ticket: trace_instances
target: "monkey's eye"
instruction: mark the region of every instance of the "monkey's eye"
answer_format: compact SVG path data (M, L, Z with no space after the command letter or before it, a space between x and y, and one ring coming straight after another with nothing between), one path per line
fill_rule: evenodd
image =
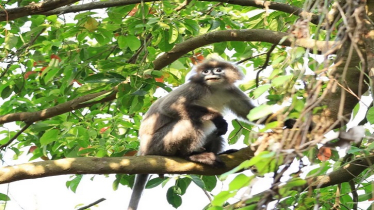
M201 72L205 75L206 75L210 73L210 70L208 69L206 69Z
M215 68L213 72L216 74L221 74L225 71L221 68L216 68L216 70Z

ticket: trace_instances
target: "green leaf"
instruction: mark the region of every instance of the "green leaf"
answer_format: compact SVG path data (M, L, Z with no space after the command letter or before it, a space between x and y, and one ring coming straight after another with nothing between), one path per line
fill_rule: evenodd
M223 54L225 51L227 47L227 43L225 42L220 42L218 43L214 43L213 46L214 51L218 53L219 54Z
M216 187L217 181L217 177L215 176L203 176L202 179L204 183L205 189L210 192Z
M353 146L351 146L347 152L349 154L356 154L354 153L358 154L362 152L363 150L363 149Z
M352 118L354 119L355 118L357 114L360 109L360 103L357 103L354 108L352 114Z
M0 194L0 200L3 201L9 201L10 199L8 196L8 195L1 193Z
M159 49L165 52L170 51L173 47L173 45L168 42L169 38L169 36L168 31L164 31L163 34L162 38L159 44L158 43L158 47L161 48Z
M249 120L252 121L256 120L269 115L269 114L273 113L273 106L265 104L263 104L261 105L256 107L251 110L247 117L248 117Z
M3 137L0 141L0 144L3 145L9 142L10 139L9 136L7 136Z
M118 36L117 39L119 48L124 49L128 47L128 46L127 42L126 37L121 35L122 36Z
M47 131L41 136L40 141L41 145L46 145L55 141L56 141L60 132L60 131L56 129L52 129Z
M125 80L126 78L119 74L115 73L100 73L96 74L86 77L84 81L86 83L119 83Z
M15 47L16 47L17 43L18 43L19 37L15 36L12 34L8 33L5 37L5 49L10 50Z
M367 193L369 194L363 194L358 196L358 201L361 202L371 200L373 198L373 194L371 193Z
M245 43L238 41L233 41L229 43L231 44L230 45L234 48L236 52L241 54L244 53L245 50L247 46Z
M181 178L177 179L176 184L176 185L180 190L180 195L184 195L187 189L191 182L191 179L187 177L183 177L185 178Z
M44 82L47 83L51 81L53 79L54 79L58 72L59 72L60 68L56 67L50 67L48 72L46 74L44 78Z
M80 183L81 180L83 176L81 175L76 175L76 177L75 178L71 180L66 182L66 185L68 189L69 187L72 191L73 192L75 193L77 188Z
M220 206L212 206L214 207L210 207L206 210L224 210L224 208Z
M192 32L193 36L194 35L200 34L199 33L200 28L198 23L194 20L190 19L184 19L186 28L191 32Z
M120 178L117 174L116 177L114 181L113 182L112 187L115 192L118 188L120 183L121 177Z
M205 189L205 185L202 179L200 178L196 175L191 175L192 181L198 186L203 189Z
M162 178L159 177L152 179L148 181L145 187L146 189L150 189L156 187L165 181L165 178Z
M97 40L96 41L101 44L105 44L106 42L105 37L101 34L95 33L94 35L93 33L93 37Z
M282 75L284 76L279 76L273 79L272 81L272 85L276 87L288 85L286 84L292 79L293 75Z
M236 190L235 192L223 191L221 192L215 196L212 202L212 205L217 206L221 206L230 198L236 195Z
M367 113L366 117L368 121L372 124L374 124L374 107L370 107L367 112Z
M171 24L168 25L170 26L169 33L169 38L168 43L171 44L175 42L178 38L179 33L178 30L177 26L175 26Z
M271 88L271 85L270 84L267 84L260 86L253 91L253 92L254 99L256 99L261 96L261 95L267 91Z
M292 179L285 184L284 187L293 188L293 187L302 186L306 184L306 180L304 180L300 178L294 178Z
M231 181L229 185L229 191L238 190L246 186L248 186L254 177L253 176L249 177L243 174L239 174Z
M81 126L75 126L77 127L73 127L69 132L69 133L73 134L76 140L76 141L79 145L80 146L84 148L88 147L90 144L89 139L89 135L87 129L86 129Z
M126 37L126 41L128 46L129 46L130 50L135 51L141 46L141 42L140 41L136 36L130 35Z
M300 58L304 56L305 54L305 49L302 47L296 47L298 48L294 49L293 53L294 53L295 58Z
M169 188L166 195L168 203L172 205L174 208L178 208L182 203L182 201L181 197L177 192L179 191L177 191L175 186Z
M1 97L4 99L8 98L11 94L13 91L13 90L10 86L6 86L1 92Z

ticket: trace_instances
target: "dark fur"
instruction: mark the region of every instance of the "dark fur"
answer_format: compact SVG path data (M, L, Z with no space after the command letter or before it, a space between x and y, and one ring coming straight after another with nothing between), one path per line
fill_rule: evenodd
M139 131L140 141L139 155L150 155L177 156L192 161L209 165L215 167L223 167L224 165L217 154L224 150L225 140L220 136L227 132L227 123L224 119L221 113L226 109L230 110L239 117L245 119L249 112L254 106L248 96L235 86L234 82L243 78L242 74L235 66L228 62L211 59L196 67L196 75L192 76L189 82L177 88L164 97L159 99L153 104L145 115ZM145 174L137 177L134 187L133 194L130 203L129 210L135 210L146 181ZM211 75L219 77L220 79L208 80L206 74L202 74L204 70L210 70ZM224 69L224 73L219 73L220 69Z

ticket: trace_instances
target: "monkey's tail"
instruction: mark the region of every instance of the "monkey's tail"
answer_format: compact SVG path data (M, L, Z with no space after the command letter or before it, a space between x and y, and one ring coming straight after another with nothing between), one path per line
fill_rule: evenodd
M149 176L149 174L139 174L137 175L136 175L132 193L129 205L128 210L136 210L138 206L141 195L144 189Z

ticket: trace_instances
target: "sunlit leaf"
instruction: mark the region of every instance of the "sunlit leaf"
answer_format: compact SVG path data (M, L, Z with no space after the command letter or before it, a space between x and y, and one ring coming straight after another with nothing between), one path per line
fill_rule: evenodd
M45 145L53 142L57 140L58 139L58 135L60 132L60 131L56 129L52 129L47 131L41 136L40 141L40 143L43 145Z

